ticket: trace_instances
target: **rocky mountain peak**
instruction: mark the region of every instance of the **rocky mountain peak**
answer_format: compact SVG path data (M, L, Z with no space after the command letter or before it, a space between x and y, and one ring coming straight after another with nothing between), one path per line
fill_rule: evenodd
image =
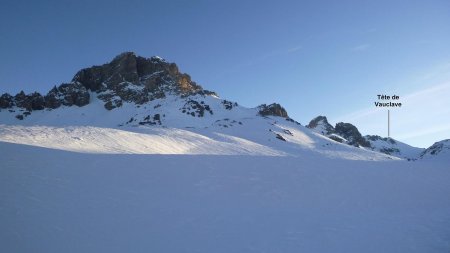
M53 88L44 96L36 92L26 95L23 91L14 96L12 96L6 93L0 96L0 108L10 108L15 106L24 109L29 112L33 110L41 110L46 108L53 109L57 108L62 105L69 106L75 105L82 106L89 104L90 100L90 92L95 93L98 98L104 101L105 108L109 110L119 107L125 102L140 104L159 98L163 98L169 95L187 96L196 94L207 95L217 95L213 92L205 90L199 85L194 82L188 74L181 73L175 63L170 63L160 57L156 56L149 58L138 56L132 52L125 52L115 56L111 62L102 65L85 68L77 72L70 83L65 83Z
M154 90L156 87L167 84L171 85L174 89L182 93L201 91L202 87L193 82L188 74L180 73L176 64L167 62L162 58L155 56L150 58L146 58L139 56L132 52L126 52L118 55L111 62L98 66L94 66L80 70L74 77L72 82L78 82L82 84L88 89L92 91L101 91L105 88L115 90L116 86L124 82L130 83L134 85L143 86L150 91Z
M337 134L341 136L347 140L349 145L365 147L370 147L370 142L363 138L361 134L357 128L353 125L349 123L345 123L341 122L336 124L335 128L336 134Z
M358 146L365 147L369 147L371 146L370 142L363 137L357 128L353 125L349 123L342 123L344 122L337 123L335 127L330 124L325 116L318 116L310 121L310 122L306 127L311 129L332 139L339 142L358 147Z
M305 127L318 131L316 132L320 132L322 134L329 135L334 133L335 132L334 127L330 124L325 116L318 116L309 122L309 124Z
M169 94L173 94L185 96L192 94L196 94L215 95L215 93L204 90L201 86L195 83L188 74L181 73L175 63L170 63L157 56L149 58L138 56L132 52L125 52L117 56L109 63L80 70L74 77L72 82L82 84L86 89L99 93L98 97L104 101L106 109L112 109L116 107L120 107L123 102L133 102L137 104L141 104L158 98L162 98Z

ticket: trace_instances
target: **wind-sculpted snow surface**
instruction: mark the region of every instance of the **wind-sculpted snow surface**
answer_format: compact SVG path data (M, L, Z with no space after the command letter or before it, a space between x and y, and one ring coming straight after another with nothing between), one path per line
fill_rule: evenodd
M304 155L300 157L287 156L157 155L118 154L91 154L63 151L32 146L0 142L0 252L47 252L206 252L344 252L348 253L449 252L450 246L450 172L448 164L424 161L354 161Z

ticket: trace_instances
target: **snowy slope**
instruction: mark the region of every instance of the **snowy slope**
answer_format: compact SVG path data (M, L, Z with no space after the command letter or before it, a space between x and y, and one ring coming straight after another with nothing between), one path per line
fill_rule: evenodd
M379 135L370 135L362 136L356 127L347 123L340 123L336 124L336 128L330 124L325 116L318 116L310 121L310 122L306 127L337 142L346 144L359 146L368 149L385 154L408 160L415 160L423 158L421 155L425 149L411 146L407 144L391 138L378 136ZM345 136L344 134L357 141L352 144ZM444 151L441 156L448 156ZM343 131L340 132L338 128L340 126Z
M450 163L450 139L446 139L448 140L443 140L435 143L431 146L423 151L420 155L421 160L422 159L429 160L434 160L438 159L439 160L448 162L449 165Z
M185 154L226 154L294 156L317 155L342 159L375 160L406 159L415 160L422 150L400 143L393 143L380 137L371 141L361 135L357 128L351 124L341 122L332 127L324 116L315 117L305 128L289 117L287 111L279 104L261 105L254 108L245 108L234 102L220 99L215 92L207 90L192 80L188 74L180 72L176 64L168 62L159 57L141 57L132 52L125 52L116 56L108 63L78 70L70 82L55 86L45 94L34 92L27 95L22 91L14 95L6 93L0 95L0 141L10 142L78 152L97 153Z
M448 252L450 248L449 236L450 232L450 171L447 163L391 161L354 161L312 156L262 156L99 154L71 152L0 142L0 252L68 252L285 252L344 252L349 253Z
M35 111L23 120L15 119L15 114L5 110L0 111L0 141L30 145L63 150L90 153L105 153L118 154L122 153L151 154L188 154L255 155L297 156L314 155L333 157L341 159L372 160L389 160L397 158L366 150L352 147L332 141L300 125L285 118L272 116L265 117L259 116L257 108L246 108L236 105L231 109L226 109L223 100L213 96L202 96L198 95L185 98L174 96L155 100L138 107L132 102L110 111L105 110L100 100L95 100L83 107L62 107L52 110ZM186 112L186 104L193 101L209 107L212 113L205 113L202 117L194 116ZM157 114L159 119L155 120Z
M411 160L418 159L420 154L424 151L424 149L411 146L407 144L391 138L383 138L379 136L369 135L363 137L371 144L371 149L376 151L394 156L402 158Z

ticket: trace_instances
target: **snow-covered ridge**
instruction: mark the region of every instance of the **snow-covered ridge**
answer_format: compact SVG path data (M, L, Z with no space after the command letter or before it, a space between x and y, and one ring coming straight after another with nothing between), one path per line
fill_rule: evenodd
M413 161L427 157L432 152L440 156L438 150L445 150L445 145L436 143L434 147L428 152L422 148L414 147L407 144L391 138L374 135L370 135L362 136L356 127L348 123L337 123L335 128L330 124L325 116L319 116L310 121L310 123L306 126L311 130L329 138L337 142L360 147L411 161ZM449 156L446 152L442 152L441 156ZM435 155L430 157L436 157Z
M421 158L428 159L434 159L436 158L448 160L450 163L450 139L446 139L435 143L431 146L423 151L420 155Z
M93 153L181 154L229 155L300 156L310 155L321 157L325 156L343 159L362 160L391 160L396 158L382 154L334 142L302 126L292 119L269 115L265 116L260 115L260 108L245 108L236 103L211 96L197 94L185 97L173 95L151 101L141 105L126 102L119 108L105 110L100 99L93 99L90 104L82 107L64 106L56 109L37 111L18 121L9 110L0 110L0 141L30 145L78 152Z
M407 144L391 138L385 138L378 136L372 135L368 135L363 137L370 143L370 149L383 153L406 159L410 160L414 160L419 158L420 153L424 151L424 149L411 146Z
M355 126L348 123L339 123L333 128L324 116L317 117L305 128L289 117L287 112L279 103L265 104L252 108L244 108L237 103L219 98L216 93L204 89L193 81L189 75L179 71L175 63L170 63L159 57L143 58L129 51L115 57L110 63L83 69L77 72L71 82L52 88L45 97L38 93L26 94L22 92L14 96L7 94L0 95L0 140L11 142L79 152L106 153L183 154L239 154L262 155L284 155L301 156L309 152L322 155L347 159L370 160L385 160L401 158L414 160L422 150L414 148L402 143L368 136L363 137Z

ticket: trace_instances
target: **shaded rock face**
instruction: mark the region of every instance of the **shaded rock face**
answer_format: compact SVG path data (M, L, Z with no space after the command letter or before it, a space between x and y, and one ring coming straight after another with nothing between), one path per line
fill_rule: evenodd
M349 145L366 147L370 147L370 143L365 139L362 136L358 130L355 126L349 123L343 123L341 122L336 124L335 129L336 133L341 136L347 139Z
M81 83L86 89L97 92L99 98L106 102L104 108L111 109L119 106L124 102L133 102L137 104L142 104L155 99L164 98L167 94L188 95L192 94L213 95L216 93L203 90L201 86L192 81L190 76L179 72L177 65L173 63L169 63L158 57L145 58L138 56L131 52L121 53L109 63L99 66L95 66L81 70L74 76L72 82ZM116 98L120 98L121 102Z
M60 107L62 103L61 102L61 95L56 86L51 90L50 90L46 96L44 98L45 102L45 106L48 108L53 109Z
M70 106L75 105L80 107L88 104L90 100L90 95L84 86L78 83L69 83L65 84L61 84L59 87L55 87L44 97L45 103L45 107L53 109L60 107L61 105Z
M12 108L10 107L14 106L14 97L7 93L6 93L0 96L0 108L4 109L8 108Z
M3 98L0 100L1 108L9 108L15 105L22 108L26 109L28 111L37 110L41 110L45 108L45 104L44 99L42 95L36 92L27 95L22 91L21 91L13 97L8 94L4 94L0 97Z
M344 122L337 123L335 127L330 124L325 116L319 116L310 121L310 122L306 127L311 129L324 135L333 140L338 142L343 143L357 147L366 147L370 148L371 146L370 142L362 136L357 128L353 125L349 123L342 123ZM376 137L370 137L373 138L378 138Z
M58 92L56 95L60 97L60 101L62 104L67 106L76 105L80 107L88 104L90 99L90 97L89 93L85 87L79 83L69 83L67 84L63 84L58 87Z
M27 96L27 97L30 101L31 106L31 110L43 110L45 107L45 102L44 97L40 94L36 92L35 92L30 95Z
M14 96L15 105L19 107L23 108L27 110L31 110L31 101L24 92L25 91L22 91L20 92Z
M123 53L115 58L110 63L99 66L94 66L80 70L74 77L71 82L77 82L82 83L85 88L93 91L97 91L103 87L103 83L108 84L115 84L126 81L131 82L138 82L138 75L136 67L136 57L131 53Z
M305 127L312 129L314 129L320 132L325 135L329 135L330 134L335 133L335 131L334 127L330 124L325 116L319 116L310 121L310 123ZM341 142L343 141L338 141Z
M263 104L259 106L258 105L259 113L262 116L277 116L285 118L289 118L288 117L287 111L279 104L275 103L269 105Z

